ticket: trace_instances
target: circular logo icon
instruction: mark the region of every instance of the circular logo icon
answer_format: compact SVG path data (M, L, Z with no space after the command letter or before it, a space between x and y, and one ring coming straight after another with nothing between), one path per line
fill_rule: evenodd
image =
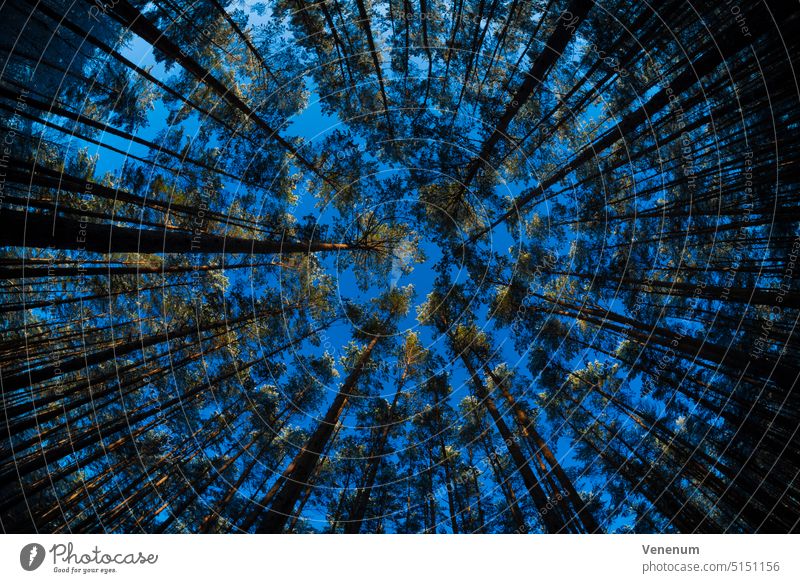
M30 543L23 547L20 553L20 563L23 569L27 571L33 571L40 567L45 558L45 550L42 545L35 543Z

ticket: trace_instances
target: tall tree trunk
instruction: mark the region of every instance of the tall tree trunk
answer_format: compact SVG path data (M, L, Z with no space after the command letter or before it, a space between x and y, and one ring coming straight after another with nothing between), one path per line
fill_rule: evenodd
M395 394L388 413L388 419L380 429L379 437L368 459L368 464L365 478L362 487L358 489L352 510L344 527L344 533L355 534L360 532L378 470L382 461L388 439L396 412L397 404L406 380L408 369L406 368L398 382Z
M268 240L246 239L209 233L196 233L184 231L140 229L88 222L45 214L4 209L0 215L0 244L7 246L76 250L100 253L147 253L154 254L173 253L282 254L364 250L363 246L356 244L320 242L293 242L282 240Z
M323 419L262 502L262 506L270 505L260 522L256 532L263 533L281 533L291 515L294 507L315 468L324 449L327 444L340 417L380 338L376 334L368 344L360 356L355 366L342 385Z

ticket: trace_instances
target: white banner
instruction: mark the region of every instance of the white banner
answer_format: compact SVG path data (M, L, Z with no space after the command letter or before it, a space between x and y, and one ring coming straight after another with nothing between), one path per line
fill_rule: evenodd
M0 573L3 582L30 581L105 581L112 583L151 581L291 581L359 582L366 581L414 583L433 580L474 582L503 581L660 581L745 581L760 582L799 581L798 562L799 538L782 535L548 535L468 535L363 535L359 536L293 535L5 535L0 538Z

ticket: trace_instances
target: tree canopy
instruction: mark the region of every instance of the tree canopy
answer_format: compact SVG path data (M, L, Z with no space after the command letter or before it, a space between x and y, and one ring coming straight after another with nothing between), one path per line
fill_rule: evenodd
M5 532L412 533L795 532L800 524L800 420L798 319L800 315L800 87L796 80L800 11L793 2L569 0L113 0L21 0L2 3L0 55L0 286L3 334L0 340L0 526Z

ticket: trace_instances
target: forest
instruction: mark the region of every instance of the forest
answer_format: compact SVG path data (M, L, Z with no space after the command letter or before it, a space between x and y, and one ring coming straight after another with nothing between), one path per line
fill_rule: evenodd
M800 4L782 0L267 0L6 0L0 7L0 308L0 529L7 533L787 533L800 531L800 261Z

